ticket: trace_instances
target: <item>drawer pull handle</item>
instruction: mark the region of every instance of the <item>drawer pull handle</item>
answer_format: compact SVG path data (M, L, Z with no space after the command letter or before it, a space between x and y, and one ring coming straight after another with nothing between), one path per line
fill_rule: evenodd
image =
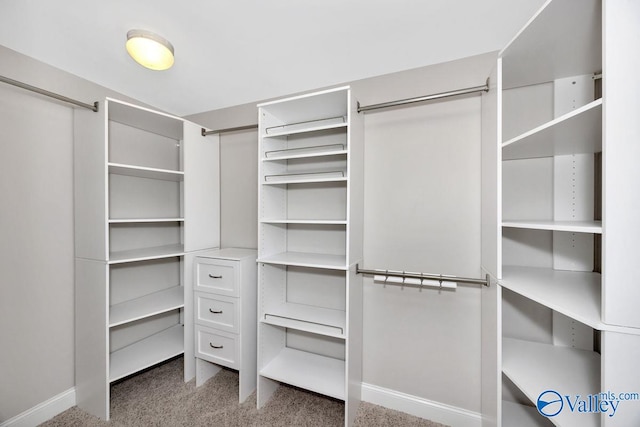
M212 310L210 307L209 309L210 313L215 314L222 314L223 312L222 310L218 311Z
M215 279L220 279L224 276L220 275L215 275L209 274L209 277Z
M210 342L210 347L214 348L215 349L222 349L223 347L223 345L218 346L214 345L211 343Z

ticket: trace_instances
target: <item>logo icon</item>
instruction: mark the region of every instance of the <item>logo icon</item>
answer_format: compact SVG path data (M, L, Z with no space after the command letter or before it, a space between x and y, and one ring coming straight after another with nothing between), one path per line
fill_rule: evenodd
M562 411L563 407L563 400L561 395L557 392L553 390L548 390L543 392L538 396L537 403L537 409L539 413L546 417L553 417L557 415Z

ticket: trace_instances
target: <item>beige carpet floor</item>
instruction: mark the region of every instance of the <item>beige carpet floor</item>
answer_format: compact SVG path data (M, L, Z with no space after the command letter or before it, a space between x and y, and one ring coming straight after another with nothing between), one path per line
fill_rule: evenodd
M238 373L225 369L198 389L194 381L183 383L183 359L179 358L113 385L111 389L111 420L106 423L76 407L71 408L41 425L45 427L73 426L84 427L115 426L156 426L161 427L200 426L344 426L343 414L344 403L289 386L280 386L264 408L257 410L255 392L242 404L238 404ZM363 402L359 408L355 423L357 427L383 426L388 427L413 426L418 427L445 427L440 424Z

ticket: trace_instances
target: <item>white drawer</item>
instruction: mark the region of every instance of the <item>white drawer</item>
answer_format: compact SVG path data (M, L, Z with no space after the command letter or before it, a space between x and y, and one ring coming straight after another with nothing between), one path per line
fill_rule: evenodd
M239 291L238 287L239 279L239 270L237 267L237 262L232 261L197 257L195 264L195 273L196 281L194 290L235 297L239 296Z
M194 293L195 301L195 323L205 326L233 333L239 333L239 319L238 298L224 296L200 292Z
M237 335L204 327L197 324L195 328L196 334L196 357L224 366L231 368L236 369L240 366L239 355L239 341Z

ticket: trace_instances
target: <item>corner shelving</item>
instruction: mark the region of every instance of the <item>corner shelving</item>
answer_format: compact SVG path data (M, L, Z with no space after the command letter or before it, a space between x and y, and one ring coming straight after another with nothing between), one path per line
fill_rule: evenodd
M258 336L258 407L262 407L282 382L345 401L345 426L353 422L360 397L360 388L352 386L361 382L361 346L347 334L359 334L361 330L362 279L354 273L356 263L362 256L361 242L352 236L362 236L362 175L363 171L362 120L355 112L356 106L348 86L267 103L259 105L259 210L258 269L259 273Z

